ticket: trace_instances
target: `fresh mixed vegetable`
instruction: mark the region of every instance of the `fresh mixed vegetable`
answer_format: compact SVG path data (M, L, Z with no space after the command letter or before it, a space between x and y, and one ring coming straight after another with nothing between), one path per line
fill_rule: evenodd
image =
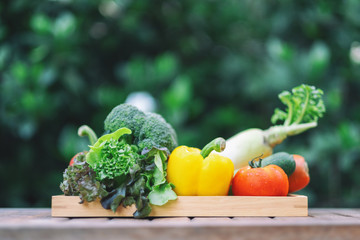
M82 201L93 201L98 197L104 209L110 209L114 211L121 205L125 207L135 203L137 210L133 216L139 218L148 216L151 211L151 205L162 205L169 201L177 198L172 185L166 180L167 170L167 161L170 150L177 146L176 134L170 125L160 116L156 114L145 114L132 105L122 104L113 109L105 121L105 129L108 133L98 139L93 131L87 125L79 128L79 135L88 136L91 143L89 151L77 154L64 172L64 179L60 186L65 195L79 195ZM129 126L131 129L123 126Z
M273 148L289 136L296 135L301 133L309 129L316 127L318 119L324 115L325 107L322 99L323 91L312 86L306 85L303 84L292 89L292 92L285 91L279 94L279 98L287 107L285 111L278 109L276 109L271 119L272 123L283 122L283 124L273 126L266 130L262 130L256 128L245 130L228 139L226 143L227 148L220 154L229 158L234 162L235 169L238 169L247 165L248 161L261 155L264 157L270 156L273 152Z
M263 159L261 159L260 163L259 161L260 167L264 167L270 165L276 165L282 168L288 177L292 175L295 170L296 166L296 163L294 159L293 155L289 154L285 152L278 152Z
M130 141L141 149L147 148L150 149L153 147L161 148L163 147L167 148L170 152L174 150L177 145L177 136L175 131L169 123L167 123L161 115L155 113L147 112L145 113L141 111L134 106L127 104L120 104L112 110L106 118L104 122L104 128L106 132L113 132L120 128L125 127L130 129L133 134L128 136L131 138Z
M287 196L289 188L289 184L288 177L285 172L282 168L274 164L267 165L262 167L261 163L262 159L260 159L257 163L254 158L249 164L249 166L241 168L236 174L233 179L232 186L232 191L234 195L239 196Z
M178 195L187 196L202 196L227 195L228 193L234 169L233 163L229 158L221 156L211 151L222 152L225 148L225 140L222 138L216 138L208 144L201 150L197 148L182 146L177 147L170 155L168 163L168 181L172 183L176 186L175 191Z
M318 119L324 115L325 108L322 98L323 92L315 87L307 85L302 85L293 89L291 93L286 90L279 95L280 100L288 107L284 110L276 109L271 119L272 123L282 122L282 125L273 126L266 130L256 129L250 129L239 133L226 141L222 138L216 138L208 144L201 150L197 148L184 146L178 146L176 133L170 124L166 122L162 116L154 113L144 113L132 105L122 104L115 107L104 120L104 135L98 138L92 129L84 125L79 128L78 136L88 136L90 145L88 150L77 154L73 157L63 175L63 182L59 185L65 195L75 195L80 197L81 203L85 201L89 202L99 199L102 206L115 212L119 206L127 207L134 204L137 210L134 214L135 219L148 216L151 211L151 205L164 205L170 200L175 200L177 195L186 196L223 196L228 194L230 186L232 194L242 196L285 196L289 193L298 191L306 187L310 180L308 168L305 159L301 156L281 152L273 154L273 147L281 142L288 136L295 135L317 126ZM234 177L234 168L238 170Z
M292 193L300 190L306 187L310 180L307 165L304 158L299 155L293 155L283 152L278 152L263 159L261 156L250 161L248 166L240 168L235 175L232 182L232 194L239 196L285 196L289 193Z
M308 166L303 156L298 155L293 155L296 165L296 167L293 174L289 177L289 191L290 193L298 191L304 188L309 184L310 180L310 179Z
M107 193L105 184L99 182L96 178L96 174L93 169L91 169L89 165L85 160L86 153L83 152L78 154L72 159L69 167L65 171L63 175L63 181L60 185L60 189L64 192L65 195L76 196L80 196L81 202L82 203L86 201L90 202L96 200L97 197L103 198L109 193Z

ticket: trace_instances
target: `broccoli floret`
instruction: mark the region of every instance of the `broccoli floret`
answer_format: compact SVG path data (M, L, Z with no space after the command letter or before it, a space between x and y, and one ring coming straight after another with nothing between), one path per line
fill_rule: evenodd
M177 138L175 130L173 129L171 125L167 123L161 115L154 113L146 113L146 118L143 126L140 131L139 140L138 144L141 149L145 148L160 147L166 147L170 152L174 150L175 147L177 147Z
M108 115L105 120L104 123L104 127L105 131L113 132L123 127L129 128L132 132L134 137L135 137L134 141L138 141L138 137L140 133L140 130L145 121L145 113L141 111L137 108L136 107L129 104L121 104L112 109L112 110Z
M106 118L104 122L104 128L106 131L113 132L123 127L129 128L132 132L133 139L132 139L131 143L139 146L140 150L147 148L158 147L156 148L166 147L170 151L174 150L175 147L177 147L177 138L175 130L173 129L171 125L167 123L161 115L154 113L144 113L134 106L127 104L120 104L113 109Z

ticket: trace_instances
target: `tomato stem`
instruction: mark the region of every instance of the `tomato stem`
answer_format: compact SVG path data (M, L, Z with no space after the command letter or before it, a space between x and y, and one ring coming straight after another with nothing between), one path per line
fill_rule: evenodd
M263 155L262 153L261 155L254 158L250 161L249 162L249 166L252 168L261 168L261 163L263 159L261 158ZM259 159L256 161L254 160Z

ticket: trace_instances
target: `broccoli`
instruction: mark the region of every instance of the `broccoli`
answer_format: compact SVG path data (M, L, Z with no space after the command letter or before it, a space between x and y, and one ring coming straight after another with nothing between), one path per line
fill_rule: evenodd
M177 138L176 133L172 126L164 120L164 119L161 115L154 113L144 113L134 106L127 104L120 104L113 109L106 118L104 122L104 128L106 131L113 132L120 128L124 127L128 128L132 131L134 139L132 140L132 144L138 145L140 149L156 147L158 148L165 147L171 152L177 145Z
M104 129L110 133L115 131L120 128L124 127L128 128L132 131L134 138L135 136L134 142L138 142L138 137L140 133L141 128L145 121L145 114L136 107L129 104L121 104L112 109L112 110L105 119L104 124Z
M140 131L139 140L138 144L141 149L145 148L149 149L153 147L161 148L162 147L166 147L170 152L174 150L177 145L177 137L175 132L171 125L167 123L161 115L154 113L148 112L150 113L146 113L146 119Z

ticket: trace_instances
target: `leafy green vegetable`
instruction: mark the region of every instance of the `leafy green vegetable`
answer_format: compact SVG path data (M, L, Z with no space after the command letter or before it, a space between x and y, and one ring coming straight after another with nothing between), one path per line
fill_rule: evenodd
M280 99L287 107L286 111L280 110L279 108L275 109L274 115L272 116L271 120L273 124L279 121L284 121L284 126L289 126L295 124L308 123L317 122L318 118L323 116L323 114L325 111L325 106L322 99L323 92L321 89L317 89L313 86L303 84L299 86L292 89L292 94L288 91L284 91L278 95Z
M135 204L137 209L134 214L134 218L141 218L145 217L149 215L151 211L151 207L149 203L149 199L147 197L148 193L148 189L146 187L146 181L144 177L140 175L135 182L130 183L132 180L129 179L129 182L123 184L109 193L109 195L101 199L102 206L106 209L110 209L115 212L119 205L121 204L125 207L130 205Z
M110 134L103 135L101 138L99 138L93 146L90 146L90 150L86 157L86 161L92 166L93 166L101 160L102 155L102 151L105 145L112 140L117 141L121 138L120 137L126 134L131 134L131 130L127 128L121 128L116 131Z
M103 207L115 211L121 205L125 207L134 204L137 209L133 217L140 218L148 216L151 212L151 208L150 204L158 205L162 205L169 201L177 198L176 194L172 189L174 186L167 182L166 177L167 160L169 155L169 150L173 150L177 145L176 134L173 128L160 115L153 113L143 113L135 107L127 104L121 104L113 109L104 122L106 131L111 132L97 139L95 133L87 126L81 126L82 131L80 135L89 135L93 141L89 151L86 155L86 160L81 163L86 166L84 175L88 174L91 181L87 179L86 184L93 183L93 189L87 188L89 192L82 193L83 186L75 180L70 186L68 178L73 179L72 170L77 170L77 164L64 174L64 182L61 186L67 194L72 195L81 194L85 200L92 200L99 196Z
M90 150L86 157L87 162L93 170L96 175L96 179L105 184L109 194L101 199L101 204L106 209L110 209L115 212L117 208L121 205L125 207L135 203L137 210L133 217L140 218L148 216L151 211L150 204L163 205L169 200L173 200L177 197L170 184L166 180L166 163L169 153L168 148L155 148L157 147L145 148L141 153L137 146L129 144L126 135L131 134L131 130L127 128L121 128L114 132L103 136L92 146L90 146Z
M160 115L155 113L146 113L146 118L144 123L140 131L138 144L141 149L147 148L149 149L153 147L162 148L160 147L165 147L171 151L173 151L177 146L177 137L175 132L171 125L166 122L164 118Z
M112 139L105 141L102 145L101 154L101 158L97 162L93 163L92 167L97 175L97 179L101 181L105 179L114 179L123 177L133 171L133 172L139 169L137 162L140 156L137 152L137 148L135 145L131 145L127 144L124 140L121 141L117 140Z
M160 206L165 204L170 200L175 200L177 197L176 193L172 189L174 186L166 181L166 174L167 174L166 170L167 166L166 162L169 153L168 153L166 148L156 148L154 147L149 150L142 151L144 152L142 153L147 155L147 158L151 157L155 166L154 170L150 172L152 174L146 174L151 186L151 191L148 197L151 204Z
M137 210L134 214L134 218L142 218L148 216L151 211L150 203L154 205L163 205L169 201L177 198L177 196L172 189L172 185L166 182L166 162L168 155L167 149L165 148L161 149L153 148L152 149L143 151L142 155L143 157L138 159L138 165L142 169L133 174L129 174L122 184L118 187L110 192L107 196L101 199L101 203L104 208L116 211L119 205L123 205L125 207L135 203Z
M106 209L110 209L115 212L118 207L123 199L125 198L126 194L126 184L122 184L121 186L113 190L105 197L101 199L101 203L104 208Z
M177 199L177 197L176 193L172 190L173 186L171 184L167 183L168 184L163 184L155 186L148 196L151 203L151 204L161 206L168 202L169 200L173 200Z
M156 147L160 148L165 147L171 152L177 145L177 136L175 131L170 124L166 122L164 118L160 115L155 113L145 113L133 106L128 104L120 104L113 109L106 118L104 122L104 129L109 132L113 132L119 129L124 127L129 128L132 132L133 139L132 137L131 143L136 145L140 147L140 149Z
M121 104L111 109L113 110L109 113L104 122L104 130L110 132L114 132L120 128L124 128L124 127L128 128L132 131L134 138L135 136L134 142L138 141L137 136L138 138L141 128L145 121L145 114L136 107L129 104Z
M96 180L96 173L91 169L89 165L85 160L85 152L77 156L74 160L74 164L68 167L64 172L63 177L63 181L60 185L60 189L64 192L65 195L70 196L80 196L81 202L86 201L90 202L95 200L98 197L102 198L108 194L106 190L104 184Z

